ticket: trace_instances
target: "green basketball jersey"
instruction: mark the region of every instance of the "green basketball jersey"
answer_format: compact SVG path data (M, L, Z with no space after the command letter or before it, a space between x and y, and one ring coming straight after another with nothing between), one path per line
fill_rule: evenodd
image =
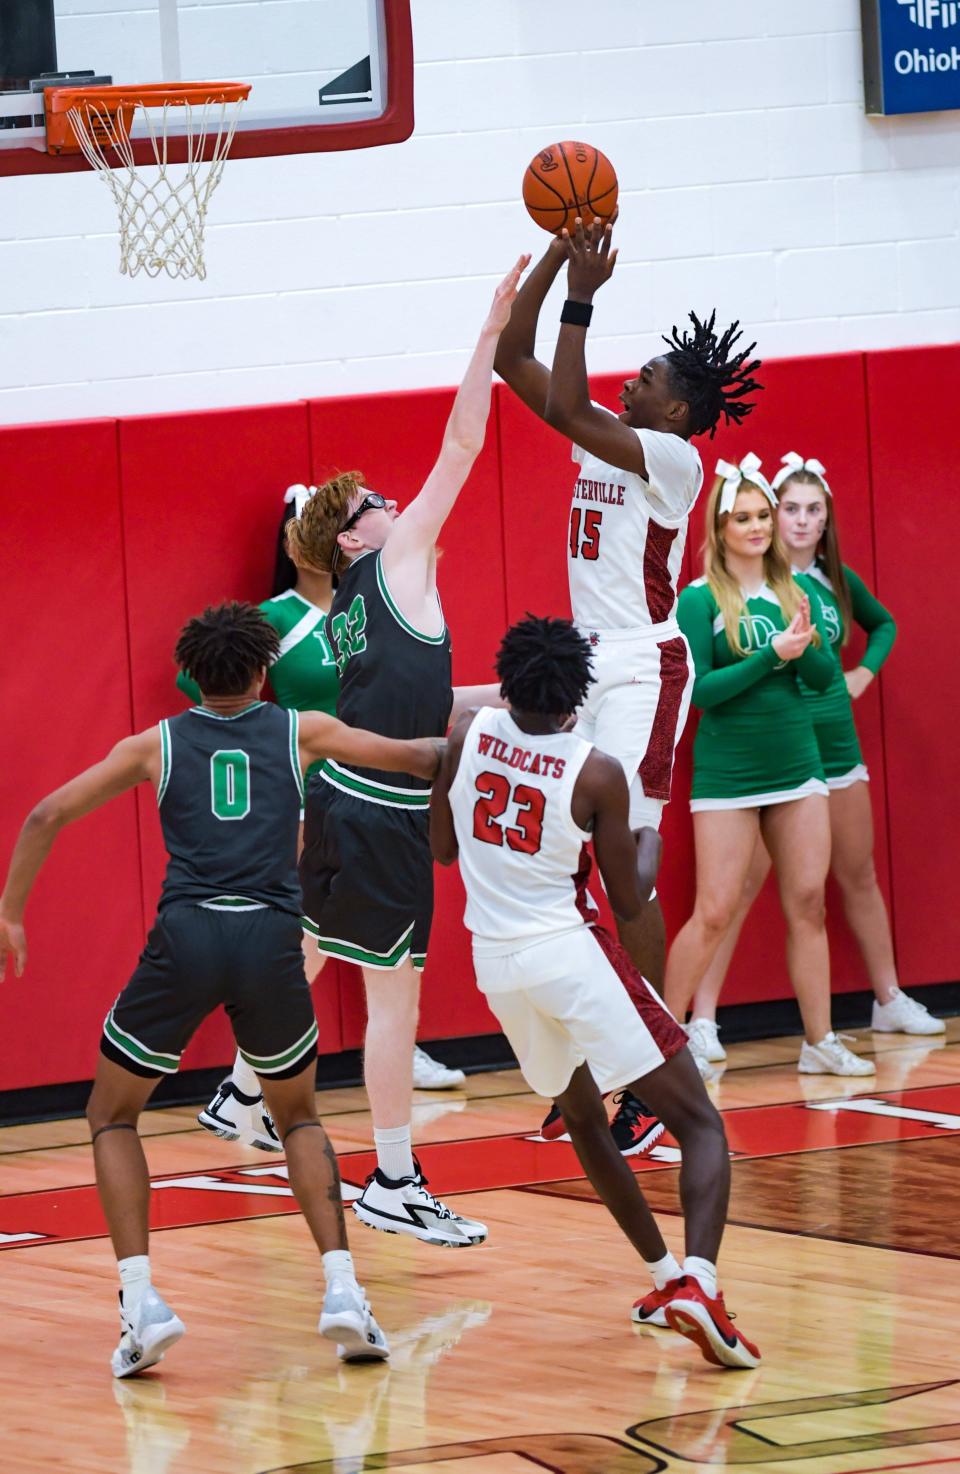
M809 709L799 689L801 676L814 688L826 689L833 677L835 660L829 650L829 638L812 585L802 577L796 580L811 601L811 614L821 638L822 648L810 645L799 660L781 663L771 641L786 628L787 621L773 591L766 585L746 602L740 625L740 640L747 652L743 657L730 649L719 607L704 577L687 586L679 596L678 621L691 646L696 675L692 700L702 711L695 740L692 798L737 798L792 790L823 774Z
M287 709L321 711L335 716L339 686L336 663L326 635L326 613L292 590L260 603L259 608L280 636L280 652L269 673L270 682L278 704ZM197 704L201 700L199 687L182 671L177 678L177 686ZM309 772L320 771L318 763L312 765Z

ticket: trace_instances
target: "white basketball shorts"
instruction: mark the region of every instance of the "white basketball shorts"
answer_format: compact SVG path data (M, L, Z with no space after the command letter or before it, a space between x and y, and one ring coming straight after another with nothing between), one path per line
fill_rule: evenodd
M566 1089L575 1070L586 1061L602 1094L624 1087L662 1065L686 1044L686 1036L652 988L640 976L618 944L599 928L585 926L499 957L473 956L478 984L512 1047L527 1083L539 1094L553 1100ZM629 968L632 998L621 972Z
M687 719L694 677L693 662L685 637L674 624L673 632L658 638L656 634L640 634L636 631L582 631L592 643L594 683L577 715L575 733L622 762L630 793L630 825L633 830L647 825L659 829L664 806L669 799L674 753Z

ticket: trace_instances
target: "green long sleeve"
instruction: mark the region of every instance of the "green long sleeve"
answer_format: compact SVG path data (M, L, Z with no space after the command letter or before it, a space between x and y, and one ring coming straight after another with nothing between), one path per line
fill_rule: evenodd
M725 667L713 667L713 618L708 603L692 588L681 594L678 606L678 622L689 643L694 660L695 674L692 701L700 709L707 710L731 699L754 685L772 670L779 660L771 644Z
M860 664L876 674L889 656L897 636L897 627L893 616L871 592L858 574L845 564L844 569L851 595L853 619L868 634L867 645Z

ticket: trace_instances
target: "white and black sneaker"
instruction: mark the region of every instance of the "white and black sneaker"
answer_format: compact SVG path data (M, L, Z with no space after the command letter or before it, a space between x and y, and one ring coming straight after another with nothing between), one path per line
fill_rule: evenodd
M185 1334L185 1326L151 1286L144 1290L135 1309L129 1312L125 1309L122 1290L119 1297L120 1305L121 1339L111 1358L111 1368L115 1378L125 1378L135 1375L158 1363L170 1347Z
M395 1180L389 1179L378 1167L367 1179L363 1194L352 1204L355 1215L366 1225L387 1232L409 1235L428 1243L443 1246L472 1246L483 1242L487 1236L487 1227L483 1223L460 1216L437 1199L427 1190L426 1181L415 1158L415 1175Z
M241 1093L229 1076L221 1082L216 1094L210 1102L197 1116L198 1124L222 1139L233 1140L271 1152L280 1152L282 1148L274 1123L260 1096L249 1096Z
M318 1326L320 1335L337 1343L337 1354L340 1360L348 1362L369 1360L382 1361L389 1357L390 1351L385 1336L374 1317L362 1287L352 1280L333 1278L328 1285Z

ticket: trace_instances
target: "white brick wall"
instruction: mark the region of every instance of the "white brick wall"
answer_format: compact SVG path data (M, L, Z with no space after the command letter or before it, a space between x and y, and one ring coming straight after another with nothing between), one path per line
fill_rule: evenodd
M694 306L742 318L766 355L779 355L953 340L960 329L960 113L870 120L863 115L858 0L589 0L414 0L417 132L405 146L353 153L232 162L212 205L205 284L119 277L113 205L101 182L86 174L0 178L0 423L147 412L451 383L459 377L494 282L518 252L546 244L518 202L522 169L539 146L560 137L586 137L612 156L621 182L620 266L599 300L589 347L592 367L627 371L657 348L660 333ZM550 352L557 304L549 303L543 352Z

